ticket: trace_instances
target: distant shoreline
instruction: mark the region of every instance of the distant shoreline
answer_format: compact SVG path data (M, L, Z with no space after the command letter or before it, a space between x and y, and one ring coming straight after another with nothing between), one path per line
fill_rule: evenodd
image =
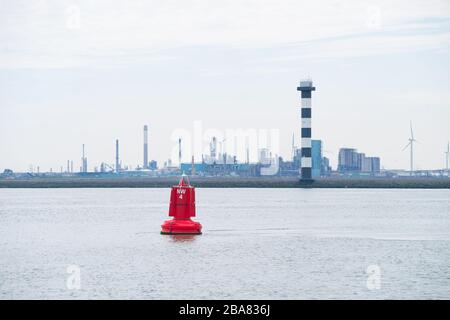
M200 188L382 188L425 189L450 189L450 178L328 178L318 179L308 183L300 182L298 177L190 177L191 184ZM40 178L18 179L0 179L0 188L167 188L178 183L178 177L121 177L113 178L71 177L69 178Z

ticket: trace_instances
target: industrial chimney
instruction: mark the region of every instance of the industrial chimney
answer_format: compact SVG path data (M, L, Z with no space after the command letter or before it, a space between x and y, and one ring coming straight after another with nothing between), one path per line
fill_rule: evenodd
M144 142L143 146L144 150L143 161L143 167L144 169L148 169L148 163L149 165L148 156L148 126L146 125L144 125Z
M119 141L120 140L116 139L116 163L115 165L116 173L118 173L120 169L119 158Z
M82 173L86 173L87 171L87 158L85 156L85 146L83 143L82 148L82 160L81 158L82 162L81 171Z

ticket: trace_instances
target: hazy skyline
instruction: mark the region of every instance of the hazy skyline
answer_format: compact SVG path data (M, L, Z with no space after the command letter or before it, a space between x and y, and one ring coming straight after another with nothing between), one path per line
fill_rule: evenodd
M450 50L450 1L242 1L0 1L0 172L7 168L24 172L32 164L46 171L65 166L67 160L73 160L75 170L81 165L81 144L86 144L89 170L103 162L114 163L115 139L120 139L122 164L142 164L142 132L144 123L149 125L149 159L156 159L161 166L177 143L170 137L176 129L192 130L194 121L201 121L204 129L279 129L280 156L290 159L292 132L298 140L300 128L300 98L296 88L300 79L311 76L317 89L313 96L313 139L323 140L324 153L335 169L339 147L353 147L369 156L380 156L382 168L409 169L409 152L402 150L409 138L409 121L413 122L415 138L420 142L414 146L416 169L438 169L444 167L444 154L450 135Z

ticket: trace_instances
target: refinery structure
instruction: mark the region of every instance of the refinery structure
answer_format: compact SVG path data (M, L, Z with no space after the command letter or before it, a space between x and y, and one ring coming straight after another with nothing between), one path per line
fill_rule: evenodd
M29 172L18 174L6 168L0 178L12 178L16 176L37 177L68 176L95 177L146 176L152 177L173 176L183 173L194 176L235 176L240 177L277 176L295 176L305 182L332 176L348 177L357 176L383 177L408 176L450 176L448 166L449 150L447 145L446 156L446 168L442 170L428 171L414 171L413 164L412 137L412 123L410 143L411 153L411 167L409 171L390 171L382 169L380 157L374 156L367 156L354 148L342 147L338 152L336 170L332 170L329 159L323 155L323 140L313 139L312 131L312 92L316 90L311 79L301 80L297 89L300 93L300 106L298 106L300 146L296 147L294 143L294 133L292 139L292 151L290 159L286 159L271 152L268 148L261 148L257 150L258 160L251 163L247 145L245 159L238 159L236 155L229 155L222 149L226 139L221 140L217 137L212 137L209 143L209 153L201 155L201 159L195 161L194 157L188 162L182 162L182 139L178 138L178 161L175 166L172 159L167 160L161 167L155 160L149 160L149 125L143 125L143 154L142 163L134 168L122 165L120 154L120 139L115 139L115 154L114 163L102 162L98 166L94 165L92 170L88 171L88 164L87 147L82 143L81 150L81 164L78 172L74 172L73 161L67 160L66 170L63 165L56 172L52 169L48 172L41 172L39 166L30 168Z

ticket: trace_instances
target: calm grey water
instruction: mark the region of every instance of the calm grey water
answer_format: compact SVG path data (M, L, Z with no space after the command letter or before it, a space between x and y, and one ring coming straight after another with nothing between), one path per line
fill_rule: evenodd
M346 298L355 299L450 298L450 190L262 189L197 189L198 219L204 226L204 234L193 238L164 236L159 234L161 222L167 218L169 189L2 189L0 193L0 298L89 299L104 298L185 299L273 299ZM77 273L67 269L71 264L79 267L80 290L66 284ZM374 274L367 273L367 267L377 270Z

